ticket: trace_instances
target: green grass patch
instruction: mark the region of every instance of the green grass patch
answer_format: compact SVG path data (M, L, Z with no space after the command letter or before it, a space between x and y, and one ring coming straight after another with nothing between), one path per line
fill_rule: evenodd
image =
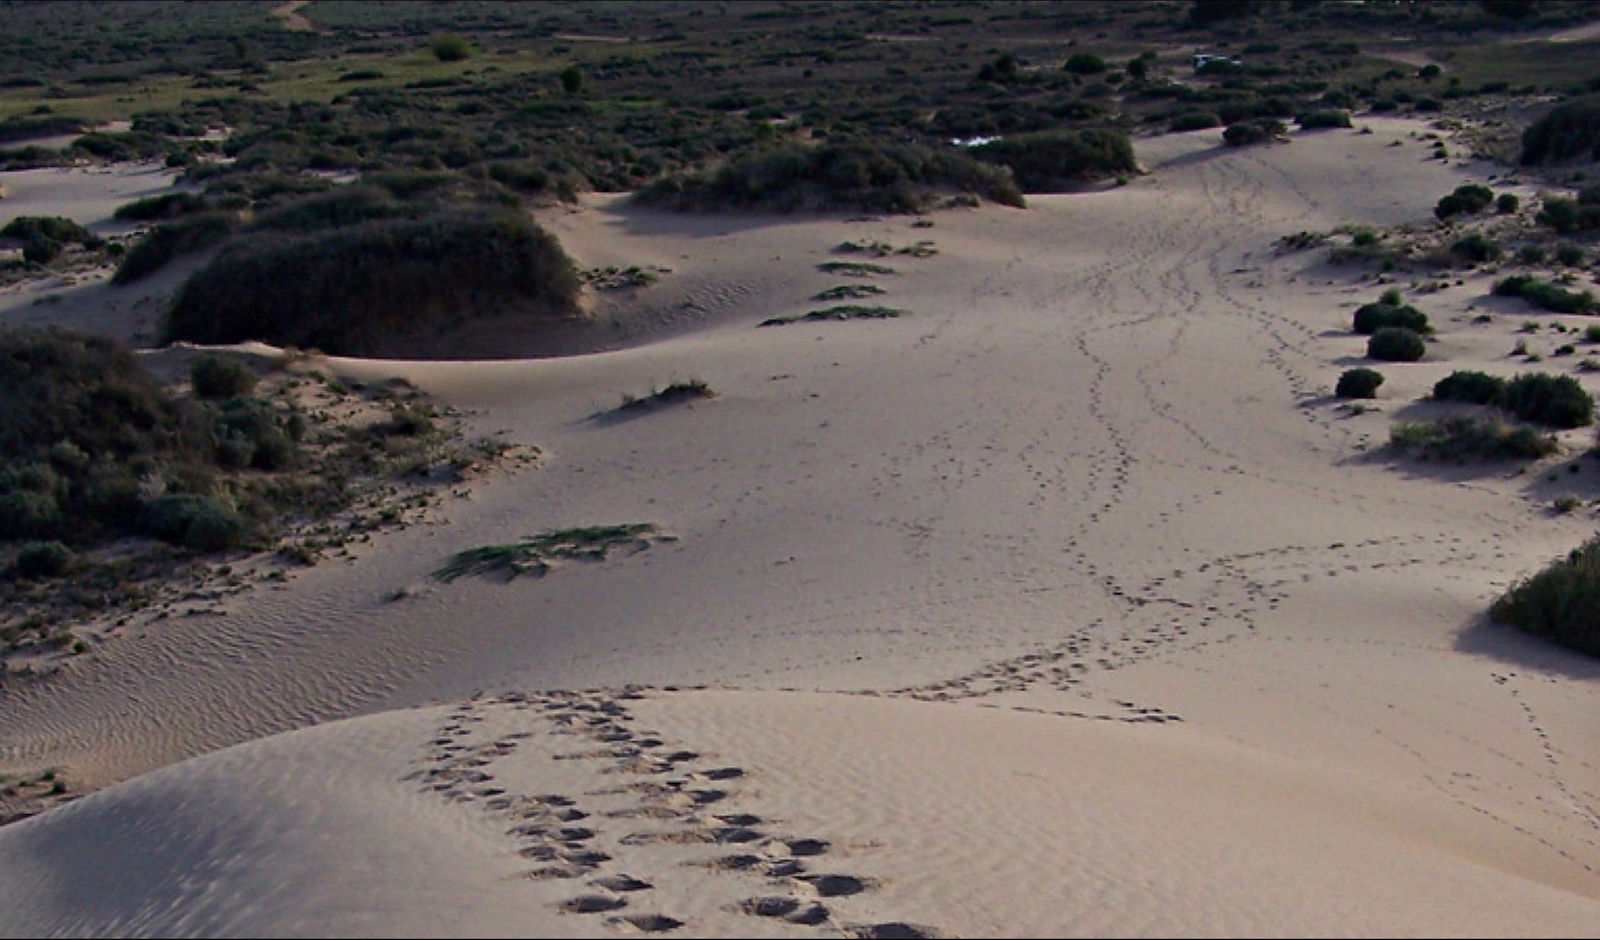
M465 576L504 575L509 579L524 575L539 577L549 572L555 562L562 560L603 560L617 550L641 551L648 548L659 533L658 526L646 523L582 527L545 532L514 543L484 546L458 553L432 574L435 579L448 583Z
M899 317L904 311L897 308L878 306L854 305L839 305L823 309L814 310L802 315L769 318L759 323L758 327L781 326L799 322L808 322L889 319Z
M1557 452L1560 448L1555 438L1529 425L1514 425L1492 417L1466 417L1452 416L1430 421L1398 422L1391 427L1389 445L1392 450L1420 459L1452 460L1463 461L1471 459L1537 459Z
M864 262L828 261L817 264L818 270L827 273L859 277L869 277L883 275L891 275L896 273L893 268L880 264Z
M832 287L813 295L814 300L826 302L841 300L861 299L885 294L886 290L873 284L846 284Z

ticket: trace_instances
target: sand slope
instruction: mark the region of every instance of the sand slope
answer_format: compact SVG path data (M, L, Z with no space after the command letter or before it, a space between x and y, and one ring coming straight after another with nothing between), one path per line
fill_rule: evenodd
M681 746L751 770L751 812L799 837L879 844L875 852L827 857L882 885L828 905L830 923L919 922L949 933L1591 932L1600 848L1600 666L1484 623L1482 610L1504 585L1592 533L1592 515L1548 512L1554 493L1600 495L1578 431L1567 455L1532 473L1394 463L1369 451L1449 368L1520 369L1506 354L1524 314L1486 303L1487 274L1418 300L1442 328L1428 362L1391 367L1375 412L1351 417L1327 397L1340 370L1363 361L1348 315L1382 288L1321 264L1322 252L1279 256L1273 241L1298 230L1426 219L1437 197L1484 170L1431 161L1418 124L1373 120L1374 133L1297 133L1289 146L1225 151L1212 132L1161 138L1141 147L1150 175L1125 188L935 216L932 229L902 219L689 218L636 211L610 196L544 218L581 264L669 266L659 284L602 299L619 335L659 341L578 357L470 364L333 361L328 366L357 379L402 375L472 414L477 428L544 449L543 468L479 485L436 524L405 531L209 616L178 617L97 650L52 681L8 686L0 713L0 771L59 767L72 783L99 787L213 749L330 719L509 690L703 684L755 691L669 696L627 706ZM678 541L513 582L429 580L449 553L564 525L658 522ZM850 279L818 270L843 240L935 241L935 257L887 256L880 301L907 311L900 319L755 328L760 319L818 308L812 294ZM706 877L629 907L728 934L768 921L723 909L772 888ZM718 398L620 420L595 420L628 395L693 375L710 382ZM490 891L508 849L454 835L460 877ZM554 914L568 884L534 898L542 930L611 930L598 917ZM6 849L93 814L88 802L0 834ZM342 755L385 808L401 767ZM630 846L624 863L682 875L663 847ZM519 770L531 797L563 761ZM784 689L877 691L882 697L777 694ZM180 795L202 761L162 778ZM37 925L64 930L65 914L39 909Z

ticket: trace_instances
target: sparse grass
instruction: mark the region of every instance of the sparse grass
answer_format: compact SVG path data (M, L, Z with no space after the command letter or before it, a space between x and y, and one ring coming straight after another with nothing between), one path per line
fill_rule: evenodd
M622 401L613 413L618 414L650 410L655 408L715 397L716 392L704 381L697 378L672 383L643 397L624 394Z
M868 262L827 261L817 264L818 270L827 273L859 277L867 277L885 275L890 275L896 273L894 269L884 265Z
M1419 459L1455 460L1520 458L1534 459L1556 453L1560 448L1553 436L1541 432L1529 425L1512 425L1492 417L1453 417L1430 421L1398 422L1391 427L1389 446L1394 450Z
M889 319L899 317L904 311L899 309L879 306L853 305L840 305L822 309L814 310L802 315L769 318L760 322L758 327L779 326L800 322L837 321L868 319Z
M827 302L828 301L858 299L885 294L884 289L873 284L846 284L833 287L820 292L813 296L814 300ZM1596 330L1600 333L1600 326L1596 326Z
M648 548L659 535L658 527L648 522L563 529L545 532L514 543L485 546L458 553L432 574L435 579L448 583L465 576L503 574L510 578L526 575L540 577L549 572L557 560L603 560L616 550L641 551Z

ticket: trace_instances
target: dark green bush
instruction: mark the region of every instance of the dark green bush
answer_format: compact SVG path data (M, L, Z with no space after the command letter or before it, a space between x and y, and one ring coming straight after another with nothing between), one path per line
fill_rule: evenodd
M0 539L37 538L55 536L62 530L62 517L57 500L51 495L24 489L18 489L0 494Z
M1098 55L1091 53L1077 53L1068 58L1063 67L1064 71L1081 75L1096 74L1107 71L1108 66L1104 59Z
M972 149L972 155L981 160L1010 168L1018 185L1025 191L1046 192L1084 182L1138 172L1138 166L1130 140L1121 132L1093 129L1081 129L1012 135Z
M1502 193L1496 199L1495 204L1497 212L1501 214L1512 214L1518 211L1520 207L1520 198L1514 193Z
M206 212L157 226L127 252L112 279L113 284L126 284L155 272L178 256L199 251L219 243L232 233L238 223L238 215L228 212Z
M172 219L208 210L211 206L206 198L195 193L179 192L144 198L119 206L114 213L115 218L127 221L150 221Z
M1563 234L1596 229L1600 229L1600 205L1585 204L1573 199L1554 197L1545 200L1535 220L1549 226L1559 233Z
M1368 357L1385 361L1406 362L1419 361L1425 353L1425 344L1421 335L1415 331L1404 327L1381 327L1369 339L1367 350Z
M1366 304L1357 309L1353 317L1353 331L1359 334L1371 335L1386 327L1402 327L1424 335L1432 331L1426 314L1409 305L1392 304L1380 300L1379 302Z
M1489 404L1495 402L1504 390L1506 383L1504 379L1478 371L1457 370L1435 383L1431 396L1436 400L1465 402L1475 404Z
M1223 139L1228 146L1236 147L1269 142L1284 134L1286 129L1280 121L1269 119L1260 119L1247 123L1233 123L1224 130Z
M1558 106L1529 126L1522 136L1522 150L1519 162L1526 166L1560 162L1577 159L1600 159L1600 97L1587 97L1569 101Z
M352 184L332 191L305 196L261 213L253 223L252 229L265 231L310 232L340 227L378 219L401 217L414 213L415 207L394 198L386 189L368 184Z
M1513 585L1492 606L1490 612L1494 620L1583 653L1600 656L1600 536L1597 536L1540 572Z
M1555 438L1528 425L1510 425L1496 418L1479 416L1450 416L1433 421L1413 422L1398 422L1390 428L1390 447L1424 459L1462 460L1471 459L1535 459L1555 453L1560 448Z
M1010 173L963 152L904 144L845 142L814 147L797 144L754 152L721 167L716 173L666 177L637 194L640 203L679 210L760 209L780 211L851 209L868 211L917 212L935 203L935 197L952 192L971 194L1007 205L1022 206L1025 202Z
M68 572L76 560L76 553L59 541L35 542L24 545L17 555L13 565L14 577L31 580L60 576Z
M1302 113L1296 117L1296 121L1303 129L1337 128L1351 128L1352 124L1349 112L1345 110L1333 109L1323 109Z
M1169 125L1169 130L1175 132L1182 132L1206 129L1222 125L1222 119L1214 113L1202 111L1187 111L1173 117Z
M195 551L210 552L237 546L242 543L245 533L244 523L235 512L211 497L193 494L169 494L158 497L150 502L145 511L144 526L148 534L167 542L178 544Z
M237 361L208 355L199 357L192 363L190 373L192 386L197 396L207 399L229 399L247 395L254 389L257 380L253 372Z
M1493 289L1494 295L1520 297L1542 308L1560 313L1583 313L1595 307L1595 298L1590 291L1572 291L1552 283L1541 281L1530 275L1523 274L1510 276L1496 283Z
M1583 261L1583 250L1577 245L1569 243L1563 243L1557 247L1555 256L1558 263L1562 265L1571 267L1580 265Z
M465 60L472 55L472 48L469 42L461 36L453 34L445 34L434 37L430 45L431 51L440 62L453 62Z
M1494 194L1486 187L1475 184L1464 184L1446 196L1441 198L1435 207L1434 214L1441 220L1464 214L1474 214L1484 211L1494 200Z
M1382 374L1370 368L1353 368L1342 373L1338 379L1335 391L1336 396L1342 398L1370 399L1376 397L1377 390L1385 380Z
M1581 427L1594 422L1594 404L1591 397L1573 377L1539 373L1525 373L1507 382L1495 403L1525 420L1561 428Z
M378 220L299 237L266 232L235 241L185 284L168 314L164 339L210 344L255 340L359 356L385 336L487 314L520 312L560 317L574 312L581 287L577 273L556 240L522 216L479 212L446 212L415 219Z
M1503 248L1496 242L1479 232L1473 232L1453 243L1449 250L1452 255L1471 263L1483 263L1496 260L1503 256Z

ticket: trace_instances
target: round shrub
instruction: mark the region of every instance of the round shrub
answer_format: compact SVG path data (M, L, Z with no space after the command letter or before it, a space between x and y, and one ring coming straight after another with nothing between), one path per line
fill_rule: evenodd
M1374 335L1378 330L1388 327L1401 327L1424 335L1431 330L1426 314L1408 305L1398 305L1381 302L1365 304L1354 313L1352 328L1355 332L1362 335Z
M1591 397L1573 377L1541 373L1527 373L1515 377L1507 383L1497 403L1525 420L1563 428L1579 427L1591 424L1594 418L1594 404Z
M13 569L16 576L28 580L58 576L67 572L72 566L76 558L75 552L59 541L29 543L22 548L15 560Z
M1474 232L1452 244L1449 251L1457 257L1473 263L1482 263L1497 260L1504 254L1501 246L1481 233Z
M1367 357L1384 361L1409 362L1421 360L1425 352L1425 344L1421 335L1414 330L1403 327L1386 326L1377 330L1368 341Z
M1064 71L1082 75L1101 73L1107 70L1108 66L1104 59L1094 53L1078 53L1067 59L1063 67Z
M1520 206L1520 201L1518 196L1513 193L1502 193L1496 199L1495 204L1497 212L1501 214L1511 214L1517 212Z
M1535 575L1517 583L1495 602L1490 612L1495 621L1511 625L1531 634L1591 655L1600 655L1600 622L1594 614L1600 607L1600 537L1596 537Z
M1385 380L1382 374L1370 368L1355 368L1346 371L1339 377L1335 391L1336 396L1342 398L1371 399L1376 397L1377 390Z
M247 395L254 389L257 380L253 372L238 362L211 356L203 356L193 362L191 368L191 382L197 396L207 399L229 399Z
M1466 184L1459 187L1450 194L1440 199L1435 208L1435 216L1442 220L1461 214L1476 214L1488 207L1494 201L1494 194L1486 187L1475 184Z
M26 489L19 489L0 495L0 539L13 539L56 535L61 523L61 517L58 504L52 496Z
M1324 109L1303 113L1297 116L1296 121L1303 129L1338 128L1349 128L1353 126L1348 111L1339 109Z
M431 49L435 57L442 62L453 62L465 60L471 56L472 52L471 46L465 38L454 34L444 34L434 38L431 43Z
M237 545L244 536L244 524L234 512L211 497L192 494L168 494L151 501L144 513L145 530L154 537L198 551L215 551Z
M1222 123L1220 117L1214 113L1201 111L1188 111L1174 116L1169 125L1169 130L1173 132L1182 132L1206 129L1218 126Z
M1482 372L1458 370L1438 381L1433 388L1432 396L1435 400L1465 402L1475 404L1489 404L1495 401L1503 391L1506 384L1505 380Z
M1581 264L1583 260L1583 252L1580 246L1570 243L1563 243L1557 247L1555 254L1556 261L1563 266L1573 267Z

